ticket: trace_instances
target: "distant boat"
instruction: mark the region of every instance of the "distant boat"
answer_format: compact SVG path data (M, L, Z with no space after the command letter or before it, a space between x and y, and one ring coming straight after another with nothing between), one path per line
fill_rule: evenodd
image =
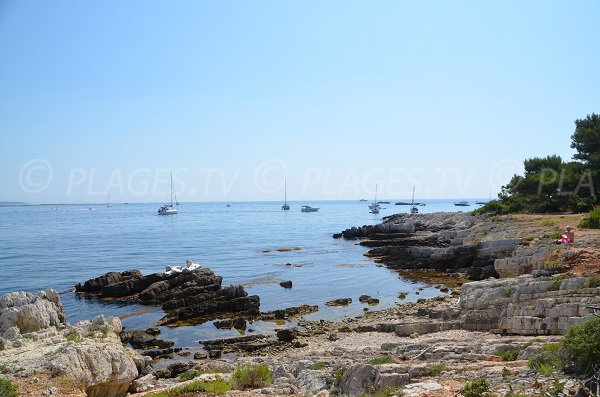
M380 210L380 208L378 207L371 209L370 213L377 214L379 214Z
M112 207L111 203L110 202L110 195L107 195L107 202L106 207Z
M480 205L484 205L488 202L478 201L474 204Z
M286 211L290 209L290 207L288 203L287 202L287 178L285 178L284 185L284 203L282 206L282 210L284 210Z
M171 200L170 204L164 205L163 206L159 208L158 213L160 215L173 215L178 213L178 209L174 208L174 204L173 197L175 193L174 190L173 180L172 175L172 171L170 175L171 183ZM179 204L175 197L175 201L177 205Z
M411 204L411 214L417 214L419 211L414 201L415 185L413 185L413 190Z
M378 204L390 204L390 202L388 201L379 201Z
M470 206L470 203L466 201L460 201L458 202L454 202L454 205L457 206Z
M226 204L226 207L231 207L231 205L230 204Z
M365 199L360 199L359 201L361 202L365 202L369 200Z
M395 205L412 205L412 203L410 202L396 202Z
M318 208L307 206L302 206L301 208L301 212L316 212L320 209Z
M377 193L378 185L376 184L375 194L375 198L373 203L367 207L372 211L369 212L373 212L376 208L377 212L375 213L378 213L381 207L377 201Z

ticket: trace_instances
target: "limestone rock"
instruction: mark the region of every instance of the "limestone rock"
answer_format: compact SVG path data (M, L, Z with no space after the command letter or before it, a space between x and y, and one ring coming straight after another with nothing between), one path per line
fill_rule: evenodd
M307 370L300 373L296 380L296 386L302 391L308 392L314 395L321 393L328 390L328 380L326 374L321 371L311 370Z
M89 397L116 397L125 396L132 381L138 377L138 370L134 361L125 349L109 345L87 344L74 344L66 348L64 352L50 362L50 370L53 375L64 375L84 384L86 393Z
M16 339L20 334L35 332L45 329L52 326L61 327L64 323L64 314L59 295L52 289L40 292L36 295L26 292L15 292L7 294L0 298L0 337L10 340Z
M356 364L349 367L346 371L340 383L339 387L342 394L352 396L358 396L362 394L370 394L372 391L368 389L369 384L373 386L377 372L374 366L367 364Z
M129 388L129 392L134 393L138 393L147 391L151 389L157 385L157 379L153 374L148 374L144 376L134 380L131 384Z
M490 331L498 333L525 335L562 335L570 327L592 316L592 310L586 307L590 305L600 306L600 296L597 288L579 288L585 283L586 278L578 277L562 280L547 278L534 278L527 275L512 279L489 280L464 284L461 289L460 305L463 328L469 330Z

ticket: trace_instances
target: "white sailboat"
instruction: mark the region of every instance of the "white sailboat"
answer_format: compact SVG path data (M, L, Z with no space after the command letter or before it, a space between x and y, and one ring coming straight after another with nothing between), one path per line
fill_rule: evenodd
M172 171L170 175L171 183L171 200L170 204L164 205L163 206L159 208L158 213L160 215L171 215L176 214L178 213L178 209L174 207L174 203L173 198L175 194L174 189L172 173ZM178 207L179 202L178 204L177 200L175 195L175 202Z
M282 206L282 210L290 210L290 207L287 202L287 178L285 178L284 185L284 203Z
M374 202L370 205L369 206L370 212L375 213L379 213L379 211L381 208L377 200L377 192L378 186L376 183L375 198Z
M417 214L419 211L415 203L414 198L415 189L415 185L413 185L413 190L411 204L411 214Z

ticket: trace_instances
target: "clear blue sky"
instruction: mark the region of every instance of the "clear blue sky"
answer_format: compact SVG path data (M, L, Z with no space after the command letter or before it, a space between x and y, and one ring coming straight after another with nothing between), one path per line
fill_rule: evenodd
M557 153L567 159L571 158L570 139L575 119L600 110L599 1L376 1L56 1L0 0L0 191L0 200L35 202L100 202L110 193L112 201L147 202L167 199L169 168L176 172L176 190L181 201L244 200L282 200L284 178L287 174L289 199L353 199L372 196L378 183L380 197L409 198L414 183L420 198L457 197L486 197L520 169L523 158Z

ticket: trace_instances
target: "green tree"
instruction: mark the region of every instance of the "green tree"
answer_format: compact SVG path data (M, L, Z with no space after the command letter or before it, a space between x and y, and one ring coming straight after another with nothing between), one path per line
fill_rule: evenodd
M579 119L575 121L576 128L571 138L572 140L571 147L577 151L573 158L581 161L592 168L598 169L600 165L600 115L593 113L584 119Z

